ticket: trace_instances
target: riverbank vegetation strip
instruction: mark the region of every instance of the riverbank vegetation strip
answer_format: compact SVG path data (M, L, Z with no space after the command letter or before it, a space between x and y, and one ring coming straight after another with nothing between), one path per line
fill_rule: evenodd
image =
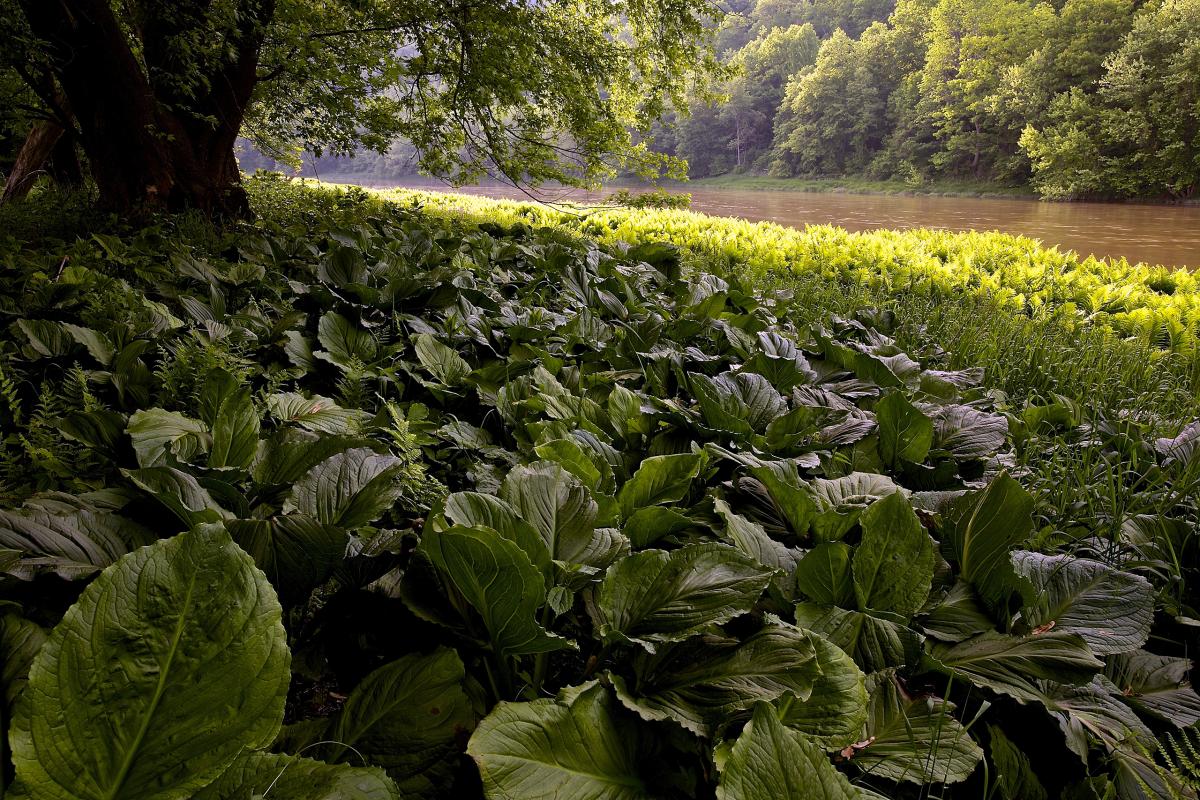
M884 307L833 316L823 307L848 280L792 282L757 266L661 241L626 242L613 216L540 226L524 207L428 198L421 210L357 189L329 191L263 178L247 185L262 221L221 230L191 215L132 230L52 192L6 211L0 352L0 655L7 763L0 774L13 797L235 798L271 794L324 798L555 797L762 800L803 791L822 800L948 797L1194 797L1196 780L1184 758L1200 706L1187 678L1195 635L1200 423L1163 425L1079 393L1018 397L997 390L990 362L963 367L921 326ZM644 225L670 231L663 217L642 210ZM1007 324L1002 305L975 327Z

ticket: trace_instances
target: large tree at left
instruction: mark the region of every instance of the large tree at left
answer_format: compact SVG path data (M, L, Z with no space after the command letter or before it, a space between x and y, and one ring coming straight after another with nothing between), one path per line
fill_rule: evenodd
M46 135L79 147L104 205L120 211L197 208L214 215L241 216L248 212L233 148L240 134L269 147L296 147L318 152L348 153L362 147L384 149L398 136L413 142L427 171L464 180L489 172L513 181L585 183L622 168L644 170L671 167L639 144L638 134L682 98L684 90L718 72L706 35L716 10L705 0L169 0L0 0L0 63L22 83L32 128L24 153L31 162L49 154Z

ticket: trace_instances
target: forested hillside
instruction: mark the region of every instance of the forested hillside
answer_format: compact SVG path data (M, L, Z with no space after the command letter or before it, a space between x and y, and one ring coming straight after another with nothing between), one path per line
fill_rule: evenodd
M1045 197L1188 198L1200 182L1200 0L1052 0L739 0L718 31L718 45L738 73L723 86L729 101L716 106L695 102L690 117L662 127L655 146L688 159L692 178L739 172L768 173L777 177L848 176L901 179L917 185L941 179L972 179L1009 184L1032 183Z

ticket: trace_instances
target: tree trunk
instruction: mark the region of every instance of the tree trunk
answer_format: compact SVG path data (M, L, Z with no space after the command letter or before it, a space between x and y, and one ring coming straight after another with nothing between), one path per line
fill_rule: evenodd
M235 56L206 78L201 96L173 96L177 54L171 40L174 31L150 21L142 29L141 58L135 56L124 28L114 15L110 0L18 0L33 33L48 43L52 68L79 124L80 139L103 205L128 215L195 208L215 217L245 218L251 212L232 150L254 87L263 30L274 11L274 0L247 0L249 32L238 38ZM182 0L165 20L189 20L188 13L206 5ZM167 76L155 87L141 61L145 61L150 73Z
M29 193L39 176L46 173L44 168L59 142L64 138L64 130L56 121L46 120L34 124L19 150L11 172L6 181L0 200L0 204L6 203L23 198Z

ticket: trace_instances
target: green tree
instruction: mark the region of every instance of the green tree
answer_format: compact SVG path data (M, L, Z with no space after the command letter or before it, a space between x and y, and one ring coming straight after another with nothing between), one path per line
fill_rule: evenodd
M1020 142L1033 163L1035 185L1049 197L1113 196L1117 197L1162 196L1178 199L1192 197L1200 186L1200 34L1200 0L1164 0L1139 13L1121 47L1104 62L1105 73L1094 94L1079 88L1056 99L1044 127L1027 126Z
M683 98L683 87L719 72L707 48L710 0L403 0L141 0L0 0L0 21L7 33L0 57L38 97L42 112L72 126L104 203L119 209L197 207L220 215L246 213L233 146L242 130L263 143L296 142L312 152L348 153L362 147L382 151L401 135L413 143L426 170L466 181L491 170L513 181L590 183L622 164L648 170L664 166L664 160L636 143L635 134Z
M940 147L931 160L935 169L946 174L1010 179L1021 175L1025 162L1018 146L1022 126L1013 124L1002 102L1004 84L1014 68L1029 57L1056 19L1052 6L1019 0L941 0L933 10L930 41L920 85L920 112L930 120Z

